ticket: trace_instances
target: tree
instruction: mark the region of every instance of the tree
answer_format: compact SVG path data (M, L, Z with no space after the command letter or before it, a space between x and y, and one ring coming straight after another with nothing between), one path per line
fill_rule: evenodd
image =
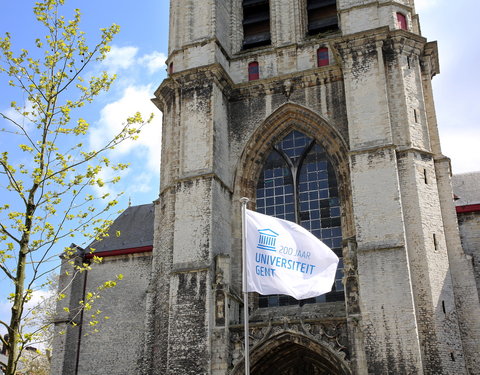
M54 327L52 323L55 319L59 276L56 272L48 275L47 281L48 287L45 292L40 298L39 302L35 304L33 309L29 309L29 316L23 319L24 327L30 332L36 332L33 336L36 342L30 342L31 346L25 348L19 361L22 373L33 375L48 375L50 371L51 357L54 333Z
M14 375L23 350L35 339L35 334L24 330L25 320L31 312L27 304L34 294L34 287L39 286L52 270L51 261L57 259L59 243L81 232L88 242L106 235L109 222L102 217L118 202L109 193L95 195L92 188L118 182L119 176L105 182L101 177L106 168L117 172L126 168L125 164L114 164L106 156L106 152L123 142L136 139L142 126L146 123L139 113L127 119L120 132L98 149L88 149L85 140L89 131L89 123L81 117L74 118L72 113L81 113L83 106L93 101L100 93L108 91L115 77L103 72L97 76L91 75L86 68L106 58L113 37L120 30L116 24L102 30L98 43L89 44L80 28L80 11L76 8L72 20L66 20L60 12L65 0L39 0L32 9L36 19L47 30L44 39L36 39L32 54L24 48L17 53L12 49L12 37L7 33L0 41L0 73L7 76L10 87L26 100L21 103L10 101L11 110L0 114L7 124L0 132L7 145L19 145L16 152L3 151L0 155L0 194L9 202L0 206L0 268L14 291L10 296L12 305L10 323L0 321L8 330L8 340L1 338L8 351L7 375ZM68 256L75 256L75 249L67 246L64 250ZM82 272L91 266L85 264L76 268L71 272ZM116 281L111 281L102 286L112 286Z

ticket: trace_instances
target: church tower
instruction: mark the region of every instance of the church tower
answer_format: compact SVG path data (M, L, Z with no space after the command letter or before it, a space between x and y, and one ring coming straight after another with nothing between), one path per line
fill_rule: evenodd
M341 259L332 293L299 302L283 295L265 296L250 293L251 374L480 374L480 308L470 261L465 257L460 244L450 183L449 161L440 150L430 79L439 72L436 43L422 38L413 0L177 0L171 1L168 76L155 93L155 103L163 113L161 185L155 213L152 277L147 308L144 374L243 374L243 330L241 292L241 246L240 197L247 196L253 210L300 223L332 248Z

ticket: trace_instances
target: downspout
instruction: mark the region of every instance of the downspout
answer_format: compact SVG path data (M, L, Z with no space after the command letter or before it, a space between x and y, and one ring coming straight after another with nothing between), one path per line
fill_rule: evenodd
M82 332L83 322L84 312L84 308L82 308L80 315L79 326L79 330L77 342L76 358L75 369L75 375L78 375L79 361L81 344ZM84 270L85 274L84 279L82 291L82 301L85 301L86 288L87 282L88 270ZM83 255L82 260L83 258L83 262L88 262L90 265L90 261L86 259L86 255Z

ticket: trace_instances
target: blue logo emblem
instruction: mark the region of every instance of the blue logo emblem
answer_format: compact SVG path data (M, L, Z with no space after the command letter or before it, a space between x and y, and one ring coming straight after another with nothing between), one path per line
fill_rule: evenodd
M276 249L275 245L276 239L279 235L279 234L270 229L260 229L262 230L258 230L259 234L259 238L257 248L264 250L272 251L276 251Z

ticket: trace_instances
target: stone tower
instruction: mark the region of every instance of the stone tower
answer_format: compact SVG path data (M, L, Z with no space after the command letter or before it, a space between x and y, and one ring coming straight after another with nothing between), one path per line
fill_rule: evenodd
M465 257L460 244L451 190L449 160L441 154L430 79L439 72L436 43L423 39L413 0L177 0L171 1L168 76L156 91L154 101L163 113L161 185L155 215L152 277L147 305L144 374L243 374L241 276L240 196L249 197L253 209L300 223L332 247L342 259L333 291L328 295L300 302L284 296L250 296L252 374L480 374L480 309L470 260Z

